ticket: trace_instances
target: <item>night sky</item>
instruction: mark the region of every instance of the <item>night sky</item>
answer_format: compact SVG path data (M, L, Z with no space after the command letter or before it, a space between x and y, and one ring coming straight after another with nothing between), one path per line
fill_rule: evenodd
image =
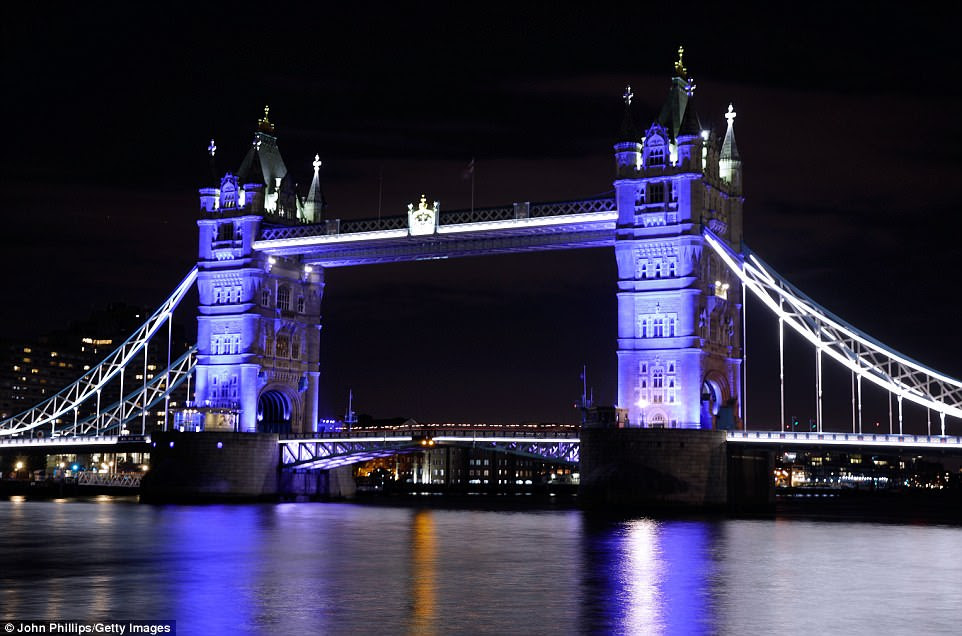
M4 335L36 337L115 300L156 307L190 268L196 257L197 188L211 185L206 144L216 138L218 172L236 171L267 103L285 162L302 184L309 183L314 153L320 153L329 219L374 217L401 214L422 192L448 210L469 207L471 188L463 169L476 158L476 206L585 197L611 191L624 85L633 86L636 123L645 130L666 97L677 47L684 44L702 123L723 130L725 108L733 101L744 177L746 242L789 280L827 308L895 349L954 377L962 376L958 299L961 184L960 5L903 5L898 13L805 3L798 14L776 5L756 12L678 2L659 10L638 2L631 9L586 5L560 13L553 2L503 11L485 3L419 6L329 3L312 12L266 4L177 9L120 5L108 10L88 4L8 10L3 23L6 146L3 154L5 291ZM609 248L329 270L323 303L321 414L342 416L351 386L358 411L378 417L407 416L423 421L493 422L576 421L582 363L600 403L615 401L615 262ZM777 427L777 326L761 307L749 304L749 419L755 428ZM814 353L789 341L789 411L805 419L814 412ZM826 417L850 427L849 375L829 372ZM186 307L179 319L192 327L194 308Z

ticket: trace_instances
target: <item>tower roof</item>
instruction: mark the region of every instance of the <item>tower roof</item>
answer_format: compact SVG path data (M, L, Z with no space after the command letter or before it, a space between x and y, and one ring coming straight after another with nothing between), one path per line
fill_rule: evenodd
M682 61L683 47L678 48L678 59L674 65L674 74L668 96L657 119L658 123L665 127L673 138L677 138L679 134L687 114L687 107L690 98L693 94L695 86L688 76L687 71Z
M726 134L722 146L720 160L727 160L740 161L740 158L735 140L733 124L736 114L731 103L725 116L728 122Z
M676 136L696 136L700 134L702 127L696 111L694 96L690 95L688 98L684 114L678 131Z
M322 163L317 153L313 163L314 171L313 178L305 201L304 208L305 216L309 222L319 222L326 204L320 182L319 173L319 169Z
M287 168L280 154L274 134L274 126L268 119L269 107L265 107L264 117L258 120L258 129L255 134L254 140L237 173L240 183L259 183L266 184L269 192L276 188L277 179L282 179L287 173Z

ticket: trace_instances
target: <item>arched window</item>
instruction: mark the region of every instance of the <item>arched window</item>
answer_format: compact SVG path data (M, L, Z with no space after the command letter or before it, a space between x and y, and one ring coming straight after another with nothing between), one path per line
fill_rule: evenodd
M664 376L663 370L660 368L655 368L652 372L652 384L653 388L658 389L663 388Z
M300 339L295 337L291 343L291 358L296 360L300 358Z
M676 319L673 317L668 317L668 337L675 337L675 327Z
M288 358L290 354L289 343L289 337L285 334L278 334L276 341L276 352L275 357L280 358Z
M283 284L282 286L278 287L277 296L277 307L282 310L290 310L290 288Z
M664 166L666 157L665 148L660 139L655 139L648 150L647 159L647 166Z
M262 307L270 307L271 294L269 289L265 289L262 292L261 301Z
M655 261L654 272L654 278L662 278L662 264L660 259Z
M648 323L647 319L641 319L640 338L648 338Z
M652 337L659 338L664 337L664 322L662 318L659 317L654 319L653 324L654 322Z

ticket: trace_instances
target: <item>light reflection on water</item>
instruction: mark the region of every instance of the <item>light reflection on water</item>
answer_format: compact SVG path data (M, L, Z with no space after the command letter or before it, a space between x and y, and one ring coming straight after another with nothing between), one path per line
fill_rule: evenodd
M44 502L19 500L0 502L0 618L73 619L133 618L178 621L179 633L324 634L352 633L471 634L748 634L877 633L883 624L887 633L952 633L962 619L962 527L783 520L713 520L596 519L574 510L475 510L323 504L220 506L148 506L115 500Z

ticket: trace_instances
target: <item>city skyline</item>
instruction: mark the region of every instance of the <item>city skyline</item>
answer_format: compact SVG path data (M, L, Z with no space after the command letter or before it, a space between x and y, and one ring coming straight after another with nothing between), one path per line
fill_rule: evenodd
M330 60L310 69L308 45L289 42L274 49L204 49L203 19L185 33L183 47L127 49L129 33L113 44L62 24L44 25L77 59L64 59L14 38L15 78L26 98L13 106L13 142L22 151L5 159L5 171L15 188L11 260L32 265L10 282L13 297L32 297L31 314L6 311L3 332L22 336L42 325L81 316L110 299L156 306L196 260L196 189L211 184L206 144L216 138L219 173L237 167L265 103L270 105L284 159L301 182L308 180L315 151L320 154L329 219L398 215L423 192L447 209L470 207L472 183L461 174L473 159L476 206L584 197L610 190L624 85L630 83L637 98L636 123L643 131L667 93L676 46L684 44L703 124L721 129L729 101L739 113L735 129L744 164L746 243L807 294L867 333L938 371L959 377L958 347L933 342L932 329L950 329L953 316L946 283L958 262L959 140L958 88L944 80L958 70L958 42L938 39L948 28L913 14L905 17L889 52L871 32L894 26L896 16L875 16L845 43L839 25L826 27L821 56L798 60L799 34L774 51L749 46L760 37L742 28L729 56L717 54L724 39L699 22L688 36L663 33L649 38L636 61L618 35L628 26L590 22L582 28L612 47L608 56L577 58L562 46L576 32L574 24L535 24L530 15L506 26L532 34L524 44L503 45L488 57L470 49L456 60L435 55L462 36L479 43L478 29L428 30L433 40L404 38L365 24L375 44L365 51L344 34L331 33L327 48L356 54L344 68ZM342 415L348 387L358 396L358 410L382 417L405 415L425 420L574 420L581 365L587 363L600 403L614 402L615 259L606 249L333 270L327 273L322 330L322 416ZM776 321L761 323L749 314L749 374L755 352L772 352ZM79 276L61 294L30 294L69 269ZM44 83L56 60L65 64L66 91ZM226 65L239 51L248 71ZM863 64L875 54L887 72ZM350 24L357 16L336 14L332 22ZM511 63L518 56L533 63L521 70ZM126 51L134 58L122 62L108 54ZM85 81L68 73L94 70ZM182 78L174 70L197 61ZM69 49L87 36L88 49Z

